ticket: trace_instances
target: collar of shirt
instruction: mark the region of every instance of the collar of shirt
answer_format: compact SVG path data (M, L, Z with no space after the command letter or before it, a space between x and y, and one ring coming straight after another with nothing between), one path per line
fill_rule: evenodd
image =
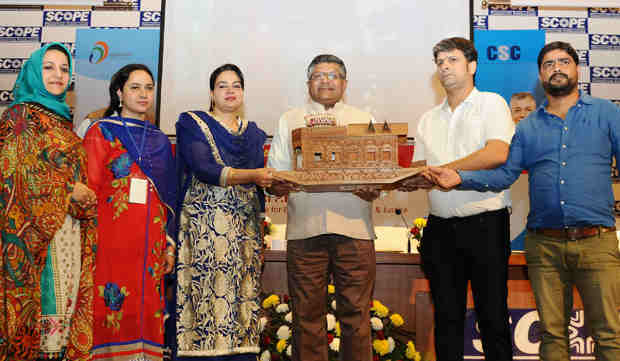
M589 105L593 104L593 99L591 96L580 91L580 95L576 104L577 105L581 104L585 104ZM542 103L537 109L538 116L546 115L550 115L549 114L546 110L546 109L549 104L548 99L545 99Z
M479 96L480 92L474 87L471 91L469 95L465 98L461 104L460 104L455 108L454 113L458 111L460 108L466 104L474 104L474 103ZM441 111L451 115L453 113L448 102L447 96L441 106Z
M305 109L309 112L316 112L333 113L337 112L345 105L343 104L342 100L338 102L332 107L328 109L325 109L324 105L321 104L310 100Z

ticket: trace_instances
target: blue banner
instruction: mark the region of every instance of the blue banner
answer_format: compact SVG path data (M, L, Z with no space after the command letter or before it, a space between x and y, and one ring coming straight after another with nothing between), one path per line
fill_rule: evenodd
M107 107L109 103L108 89L110 80L113 74L127 64L140 63L149 67L153 74L154 82L158 79L158 67L160 36L160 29L76 29L75 51L76 95L77 101L73 127L78 128L81 122L89 113Z
M157 80L159 52L159 44L160 38L159 29L76 29L76 70L77 74L100 80L109 80L112 75L123 66L132 63L141 63L147 65L153 73L155 79Z
M545 44L545 32L537 30L474 30L474 41L478 56L478 66L476 74L476 86L479 90L496 92L503 96L508 103L512 94L526 91L532 93L539 104L544 95L539 84L537 58L539 52Z
M513 360L539 360L538 356L541 337L541 333L539 317L538 313L536 309L509 309L510 320L510 326L513 339ZM571 360L595 360L594 353L595 344L591 335L586 331L587 327L584 316L584 310L574 310L570 318L569 331L569 344ZM465 360L484 360L484 356L480 336L479 328L476 319L475 311L471 309L467 309L464 351Z

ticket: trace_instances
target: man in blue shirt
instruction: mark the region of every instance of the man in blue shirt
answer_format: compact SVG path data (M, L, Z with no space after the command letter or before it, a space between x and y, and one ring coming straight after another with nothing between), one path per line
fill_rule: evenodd
M620 303L620 254L615 230L614 201L610 177L612 160L620 155L620 108L609 101L578 93L578 55L570 44L558 41L547 44L538 55L539 76L547 99L540 107L519 123L511 143L509 156L505 164L493 170L473 171L461 171L444 168L430 167L432 178L443 188L471 189L481 191L497 191L508 188L525 168L529 173L530 211L528 217L525 245L528 271L541 321L543 334L540 349L541 360L569 360L569 342L568 327L573 305L573 286L577 287L583 301L585 316L596 344L595 351L597 360L620 360L620 318L617 308Z

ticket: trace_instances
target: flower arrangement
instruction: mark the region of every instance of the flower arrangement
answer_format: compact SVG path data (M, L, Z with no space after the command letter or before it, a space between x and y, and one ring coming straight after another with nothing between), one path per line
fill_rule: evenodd
M418 246L419 245L423 235L423 229L426 227L427 223L427 219L423 218L416 218L413 223L413 225L408 235L408 246L409 254L411 251L411 245L413 240L417 241Z
M260 347L261 345L260 361L282 361L291 360L292 350L292 312L289 303L290 299L287 295L279 296L275 294L271 294L263 298L262 305L265 315L259 321L259 326L261 333ZM399 328L405 323L404 319L397 313L390 313L389 309L379 301L373 300L371 311L371 327L373 360L378 361L393 360L391 361L408 360L420 361L422 357L411 340L404 340ZM339 352L341 331L340 324L335 315L337 306L335 298L335 285L328 285L327 291L328 313L326 317L329 361L339 360Z

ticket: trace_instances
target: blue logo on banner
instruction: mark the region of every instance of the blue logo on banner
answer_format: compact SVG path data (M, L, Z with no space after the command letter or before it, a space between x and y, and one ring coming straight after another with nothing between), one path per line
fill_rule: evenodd
M0 90L0 105L6 105L10 104L14 100L13 97L12 90Z
M487 30L488 28L488 16L484 15L475 15L474 18L474 29L483 30Z
M534 94L539 83L537 61L538 53L545 43L545 31L531 30L517 30L513 31L499 30L476 30L474 34L474 43L479 55L478 68L476 74L476 85L480 90L499 93L508 102L513 93L527 91Z
M515 61L520 59L521 55L521 50L520 46L516 45L501 45L497 46L491 45L487 47L486 55L487 53L487 59L491 61L499 60L500 61L507 61L511 60Z
M161 22L161 12L159 11L143 11L141 12L140 21L140 27L159 27Z
M513 339L513 356L515 360L534 360L538 359L539 347L541 340L541 332L538 312L534 309L509 309L510 328ZM572 359L587 360L594 360L594 356L595 344L593 339L586 331L586 324L583 310L574 310L571 316L568 329L569 339L569 346ZM464 350L465 359L473 360L478 359L483 360L484 356L482 352L482 344L474 310L467 310Z
M73 57L74 56L75 58L75 43L71 42L60 42L69 49ZM50 43L48 42L42 42L41 45L42 48L44 46Z
M0 58L0 73L18 73L20 72L23 65L27 59L28 58Z
M595 66L590 68L590 81L593 83L620 83L620 67L616 66Z
M578 88L580 91L589 95L591 95L591 84L588 82L579 82L578 84Z
M620 50L620 35L614 34L589 34L589 42L590 50L598 49L601 50Z
M28 26L24 27L18 26L10 26L8 27L0 26L0 41L25 41L40 42L41 38L41 31L42 27L38 27Z
M539 30L545 30L549 32L561 32L584 33L588 32L588 18L568 17L541 17L538 19L539 23Z
M589 65L589 51L587 50L576 49L579 59L579 65L581 65L585 66Z
M44 11L44 17L43 26L90 26L91 18L91 11L66 11L56 10L54 11Z
M588 17L592 18L603 17L620 17L620 8L588 8Z
M489 6L489 15L515 16L538 16L538 8L531 6L513 6L507 5L493 4Z

